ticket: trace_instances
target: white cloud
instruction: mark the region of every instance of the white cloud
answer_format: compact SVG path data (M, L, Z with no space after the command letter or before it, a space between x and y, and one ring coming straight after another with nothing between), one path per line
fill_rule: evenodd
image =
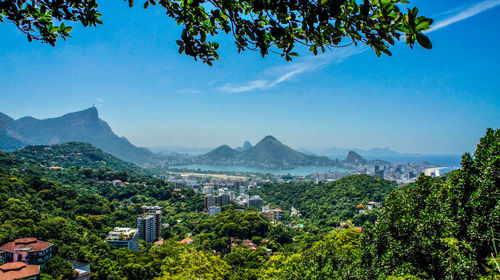
M467 19L480 13L493 8L500 5L500 0L487 0L478 3L475 5L465 9L460 9L458 13L450 17L443 20L438 21L434 23L430 30L427 31L427 33L430 33L446 27L454 23Z
M349 57L363 52L367 50L367 48L359 48L354 47L348 48L334 50L332 53L317 55L319 56L310 56L305 58L298 62L287 63L286 65L279 66L270 68L261 74L267 77L270 76L274 78L262 79L256 79L238 84L232 83L227 83L217 89L220 91L227 93L237 93L255 90L264 90L269 89L286 81L290 80L299 74L316 70L324 67L333 63L338 64L342 62Z
M315 70L323 68L331 64L339 64L351 56L364 52L370 48L367 47L350 47L342 49L335 49L330 53L307 57L298 62L294 62L281 66L274 67L265 71L261 74L267 78L256 79L240 83L227 83L217 88L220 91L226 93L238 93L256 90L266 90L276 86L284 82L291 80L298 75L302 73L311 72ZM500 5L500 0L487 0L478 3L472 7L454 9L440 14L443 15L452 15L445 19L435 22L431 28L427 33L430 33L471 17Z

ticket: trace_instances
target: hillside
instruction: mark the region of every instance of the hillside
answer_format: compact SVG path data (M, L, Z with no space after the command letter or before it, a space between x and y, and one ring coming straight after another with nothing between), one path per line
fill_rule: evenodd
M23 160L32 160L45 167L57 166L67 168L74 166L82 168L91 168L95 169L105 167L113 169L117 171L123 171L134 172L141 171L143 169L133 164L119 159L110 154L106 153L101 150L94 147L90 143L70 142L66 143L48 146L44 145L32 146L28 146L12 153L15 156Z
M367 175L352 175L327 184L299 183L293 183L281 184L269 183L258 189L253 190L251 193L260 195L264 200L285 210L289 210L293 207L297 209L303 217L319 222L323 226L333 226L337 225L341 222L350 219L356 224L360 225L369 220L374 222L377 215L360 215L356 206L362 204L372 201L379 203L383 203L386 197L396 186L394 183L378 178Z
M0 149L6 151L10 151L30 145L49 145L75 141L82 142L87 142L123 160L142 165L154 161L156 156L146 149L137 147L132 144L124 137L119 137L115 134L107 123L99 118L97 109L94 107L82 111L66 114L60 117L41 120L30 117L25 117L15 120L4 114L0 114L0 145Z
M257 166L267 168L286 168L308 166L339 166L338 162L325 157L311 156L297 151L285 145L272 136L267 136L253 147L247 145L248 149L239 151L231 148L226 145L221 146L206 154L199 156L196 160L201 163L212 164L234 165Z

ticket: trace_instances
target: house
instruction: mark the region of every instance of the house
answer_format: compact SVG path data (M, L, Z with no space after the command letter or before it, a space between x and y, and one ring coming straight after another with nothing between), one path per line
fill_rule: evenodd
M32 265L26 264L22 262L10 262L0 266L0 279L5 280L23 279L28 280L38 280L40 272L40 265Z
M125 184L120 180L113 180L112 182L113 186L122 186Z
M44 263L53 256L53 244L48 242L37 240L37 238L21 238L5 244L0 247L0 257L3 261L7 263L12 262L24 262L28 264L42 264Z
M186 238L182 240L177 242L179 244L193 244L193 240L190 238Z

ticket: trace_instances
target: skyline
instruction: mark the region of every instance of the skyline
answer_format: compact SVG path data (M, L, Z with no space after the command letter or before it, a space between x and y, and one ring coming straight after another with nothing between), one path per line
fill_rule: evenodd
M212 68L177 53L175 39L179 36L178 27L157 9L129 8L125 5L101 4L104 26L85 29L75 24L71 39L58 42L55 48L35 42L31 43L11 25L0 24L0 33L5 40L1 45L0 66L0 111L16 119L23 116L50 118L96 105L102 119L109 123L117 135L127 137L134 145L147 147L162 146L214 147L224 144L239 146L247 140L254 144L268 134L295 148L361 148L388 147L402 153L441 154L459 154L473 150L487 127L496 128L500 125L500 87L494 78L500 74L494 58L500 44L494 16L499 9L500 1L482 1L472 5L464 1L456 1L452 8L442 0L430 5L416 1L411 4L417 6L423 14L435 19L434 27L428 33L435 46L430 52L417 46L411 51L403 43L392 47L393 57L377 58L369 48L336 49L316 57L304 53L292 63L286 63L281 57L271 55L263 59L251 52L237 54L233 45L225 37L221 43L221 58Z

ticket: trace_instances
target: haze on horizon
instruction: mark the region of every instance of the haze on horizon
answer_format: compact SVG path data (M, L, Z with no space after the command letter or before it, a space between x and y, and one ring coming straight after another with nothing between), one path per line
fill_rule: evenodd
M474 150L478 140L488 127L500 127L500 85L496 80L500 73L498 62L493 59L500 48L500 32L496 15L500 10L500 0L481 1L471 5L469 1L438 1L418 4L422 13L434 18L438 27L429 33L434 45L431 51L416 47L413 51L401 44L392 47L393 57L377 58L371 50L359 48L336 49L316 58L305 53L289 64L278 56L269 56L262 60L258 54L249 52L239 54L228 40L222 43L221 58L212 68L178 54L175 41L180 34L177 26L156 9L129 8L115 3L102 3L103 26L85 29L75 24L71 39L59 42L55 48L37 43L29 43L13 26L2 24L0 30L3 40L0 46L0 111L14 118L31 116L42 119L56 117L95 105L99 110L100 117L110 125L116 134L128 138L134 145L147 147L170 146L213 148L220 145L241 146L246 139L254 145L267 134L294 148L321 149L333 147L369 149L379 147L388 147L401 153L438 154L460 154Z

